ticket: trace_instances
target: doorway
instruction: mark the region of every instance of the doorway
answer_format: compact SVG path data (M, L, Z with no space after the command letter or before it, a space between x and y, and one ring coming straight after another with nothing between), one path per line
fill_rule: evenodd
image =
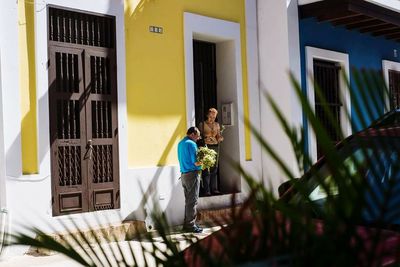
M119 208L119 174L118 151L117 101L116 64L115 37L115 17L101 16L49 7L49 94L52 194L52 205L53 215L58 215Z
M193 40L193 58L194 80L195 111L195 121L196 125L205 120L207 112L209 108L217 108L217 102L216 59L216 47L215 43L205 42L206 41Z
M214 108L218 109L217 105L218 101L217 101L216 66L216 43L197 40L193 40L193 60L194 82L195 112L195 124L198 126L202 122L206 120L206 114L210 108ZM220 185L220 176L219 169L216 170L217 180L217 188L219 191ZM200 196L205 196L206 191L210 191L204 189L204 183L200 188ZM219 153L219 145L216 152ZM211 172L213 172L214 168L211 168ZM203 128L199 130L203 132ZM215 119L218 123L218 118ZM206 181L203 178L203 183Z
M204 116L210 105L212 105L220 111L218 115L220 125L225 123L224 140L220 146L219 171L219 191L225 194L241 192L241 183L242 177L233 166L230 162L236 162L245 163L244 154L245 149L244 138L244 124L240 122L240 117L243 112L243 92L240 34L240 24L238 23L213 18L185 12L184 19L185 72L186 92L187 127L198 125L199 121L204 120ZM208 53L210 60L214 65L211 69L208 82L213 83L214 89L206 88L205 91L214 92L212 97L208 98L209 104L196 104L196 93L198 99L201 95L195 87L205 87L206 84L199 85L201 79L195 63L195 56L199 53L194 52L194 42L200 41L205 47L208 42ZM207 208L216 205L220 202L208 201L208 198L203 198L202 203L207 203ZM222 107L229 107L231 112L225 112L227 116L223 116ZM228 196L221 196L217 197L222 201L228 200Z

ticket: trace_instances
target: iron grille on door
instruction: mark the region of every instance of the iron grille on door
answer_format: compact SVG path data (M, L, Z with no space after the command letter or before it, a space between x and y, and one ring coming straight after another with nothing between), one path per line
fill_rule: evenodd
M115 20L107 16L101 16L66 10L51 7L49 10L49 40L52 41L67 43L78 44L101 47L113 48L114 46Z
M340 97L340 71L341 67L338 63L318 59L314 59L314 78L315 88L319 88L324 100L317 94L317 90L315 90L315 114L320 121L327 132L332 142L335 144L340 140L341 111L342 105ZM319 158L322 154L320 142L317 139L317 157ZM333 122L329 119L328 114L330 113L333 118Z
M389 70L389 88L390 108L391 110L394 109L400 108L400 72L398 71L393 70Z
M119 208L118 132L117 127L117 95L115 49L113 49L115 29L115 22L113 17L102 17L58 9L49 7L49 97L52 175L53 215ZM104 33L104 29L110 30Z

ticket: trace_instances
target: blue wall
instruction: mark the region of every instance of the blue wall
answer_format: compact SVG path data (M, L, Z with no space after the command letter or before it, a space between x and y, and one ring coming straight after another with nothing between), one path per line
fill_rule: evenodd
M302 81L302 87L305 92L306 88L305 53L305 46L310 46L349 54L349 60L350 68L354 68L358 70L364 69L382 72L382 60L400 61L400 44L396 42L387 40L383 38L348 30L343 27L336 27L329 23L318 23L314 18L300 20L300 43L301 59ZM350 82L352 90L355 95L352 99L352 107L351 114L354 130L356 131L362 128L360 116L363 116L367 123L381 115L384 109L383 102L383 92L375 88L368 89L362 88L370 101L369 103L360 103L361 112L357 113L354 109L354 102L361 99L359 90L356 86L354 77L350 73ZM374 111L371 118L366 111L366 105L377 107ZM394 49L398 50L398 58L394 57Z

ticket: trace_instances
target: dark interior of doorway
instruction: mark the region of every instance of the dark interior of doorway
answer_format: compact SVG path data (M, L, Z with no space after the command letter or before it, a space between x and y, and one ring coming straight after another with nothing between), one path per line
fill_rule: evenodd
M193 40L193 57L194 79L195 110L195 121L196 125L205 120L208 109L213 107L217 109L217 93L216 58L216 44L214 43L196 40ZM200 196L205 196L201 186L200 192ZM221 186L218 179L218 186L221 192ZM219 178L219 170L218 172L218 176Z
M197 125L205 119L206 112L212 107L217 108L216 69L216 47L215 43L212 43L203 41L193 40L194 83L195 101L195 121Z

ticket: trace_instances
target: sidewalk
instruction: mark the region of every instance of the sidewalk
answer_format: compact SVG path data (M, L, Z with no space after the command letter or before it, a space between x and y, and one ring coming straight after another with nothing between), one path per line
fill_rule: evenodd
M82 265L60 254L57 254L49 256L39 256L27 255L10 257L0 262L0 267L32 267L36 266L47 267L77 267ZM145 266L145 260L142 253L142 246L151 252L152 246L149 241L124 241L116 243L103 243L101 248L98 246L92 248L97 251L102 248L109 257L101 259L104 262L113 258L113 252L119 257L122 255L118 252L118 246L120 247L129 264L133 265L134 261L133 260L131 251L133 251L138 262L138 266ZM176 233L171 235L172 239L177 241L181 250L182 250L189 246L188 238L195 236L200 239L204 238L221 227L205 228L202 234L194 234ZM154 258L150 255L146 254L147 266L155 266ZM165 246L161 239L158 241L156 236L157 247L161 249L165 249ZM111 262L110 266L118 266L115 262Z

